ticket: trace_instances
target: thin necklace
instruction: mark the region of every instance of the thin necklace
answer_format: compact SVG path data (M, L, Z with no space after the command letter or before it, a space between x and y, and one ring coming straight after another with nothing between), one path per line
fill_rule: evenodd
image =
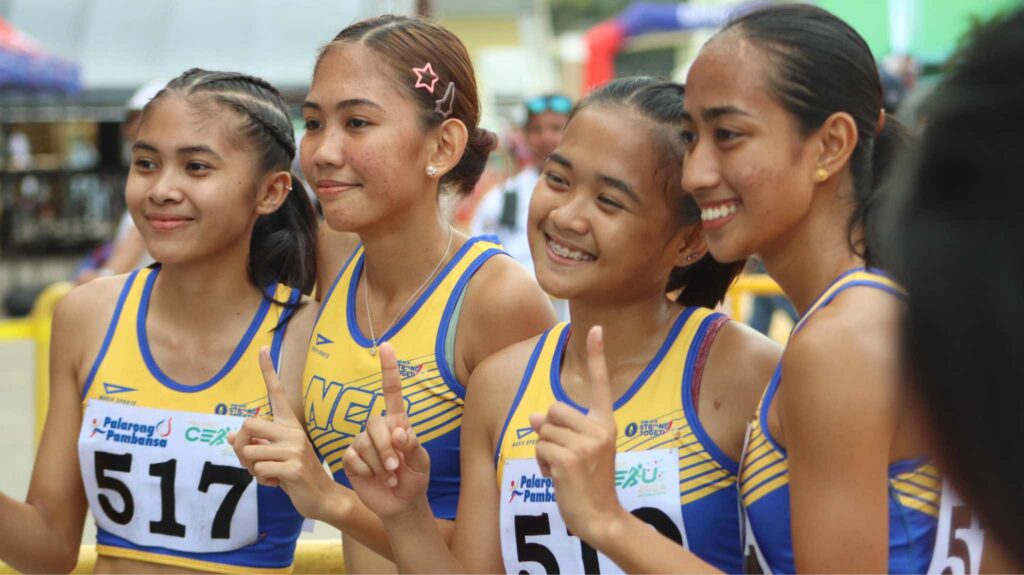
M420 286L416 290L405 302L383 333L385 334L390 330L409 304L411 303L428 284L437 272L449 254L452 245L454 228L449 225L449 234L448 243L444 254L435 267ZM368 276L364 263L364 299L366 306L367 321L370 333L371 344L370 355L375 357L380 342L375 336L370 309L369 299ZM382 334L381 339L385 336Z

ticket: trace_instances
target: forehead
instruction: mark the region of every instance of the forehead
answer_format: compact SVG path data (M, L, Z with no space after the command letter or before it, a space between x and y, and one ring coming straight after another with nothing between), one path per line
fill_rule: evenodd
M416 76L410 67L405 77L396 77L396 70L374 51L360 43L350 42L330 47L319 62L316 68L308 99L325 107L342 100L356 98L364 98L369 99L386 108L388 103L393 104L406 99L400 88L402 82L408 82L410 86L415 84Z
M703 47L687 76L684 109L697 119L702 110L713 107L731 105L749 111L763 109L776 104L771 92L769 82L771 63L762 49L735 33L727 32L714 38Z
M564 127L568 119L568 115L557 113L549 110L538 114L534 114L530 115L526 125L529 128L554 127Z
M598 173L622 180L633 185L636 192L642 196L654 189L661 195L665 178L677 179L681 165L669 155L665 154L658 140L667 136L659 132L660 128L631 108L618 105L593 104L579 111L568 125L557 151L571 161L576 172Z
M239 121L237 113L226 109L206 109L206 102L200 105L174 93L169 93L148 105L138 129L138 139L169 148L202 144L219 151L227 152L234 147L231 136Z

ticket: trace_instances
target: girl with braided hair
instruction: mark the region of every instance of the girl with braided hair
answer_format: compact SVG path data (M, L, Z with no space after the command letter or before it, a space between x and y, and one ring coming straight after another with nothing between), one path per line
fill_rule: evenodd
M50 407L26 502L0 494L0 559L21 571L68 572L77 562L86 510L91 508L97 527L97 572L203 571L208 572L288 572L303 519L281 488L257 484L235 458L227 438L249 416L268 416L270 407L259 369L279 373L296 408L302 404L299 383L316 306L305 297L314 284L316 217L308 197L294 187L289 167L296 150L287 106L275 88L263 80L242 74L192 69L172 81L144 107L125 193L129 210L157 264L126 275L98 279L75 289L59 303L54 319L51 353Z

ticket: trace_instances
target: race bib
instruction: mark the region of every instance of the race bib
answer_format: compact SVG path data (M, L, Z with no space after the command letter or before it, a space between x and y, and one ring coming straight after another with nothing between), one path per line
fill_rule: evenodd
M523 574L554 573L624 573L617 565L569 532L559 512L552 482L541 475L536 459L514 459L505 462L501 492L500 520L502 552L506 572ZM620 503L633 514L679 544L687 546L679 496L678 453L676 449L656 450L618 453L616 457L616 490Z
M98 526L137 545L161 547L181 551L201 553L234 550L256 542L258 533L257 486L247 469L241 468L226 435L242 426L243 418L223 415L192 413L138 407L91 399L85 410L78 446L83 482L90 507Z
M927 573L950 575L975 575L979 573L984 541L984 531L980 525L978 516L960 497L953 489L947 480L943 480L940 509L935 545L931 562Z

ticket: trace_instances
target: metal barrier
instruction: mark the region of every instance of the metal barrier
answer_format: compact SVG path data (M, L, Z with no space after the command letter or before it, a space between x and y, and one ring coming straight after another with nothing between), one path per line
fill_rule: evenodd
M292 573L320 573L345 574L340 538L331 540L307 540L298 542L295 555ZM80 550L79 561L72 573L93 573L96 560L95 545L83 545ZM0 561L0 574L14 574L19 572Z
M773 279L766 274L745 274L740 276L730 289L726 299L726 303L731 317L738 320L746 318L746 307L748 296L765 296L784 295L783 291Z

